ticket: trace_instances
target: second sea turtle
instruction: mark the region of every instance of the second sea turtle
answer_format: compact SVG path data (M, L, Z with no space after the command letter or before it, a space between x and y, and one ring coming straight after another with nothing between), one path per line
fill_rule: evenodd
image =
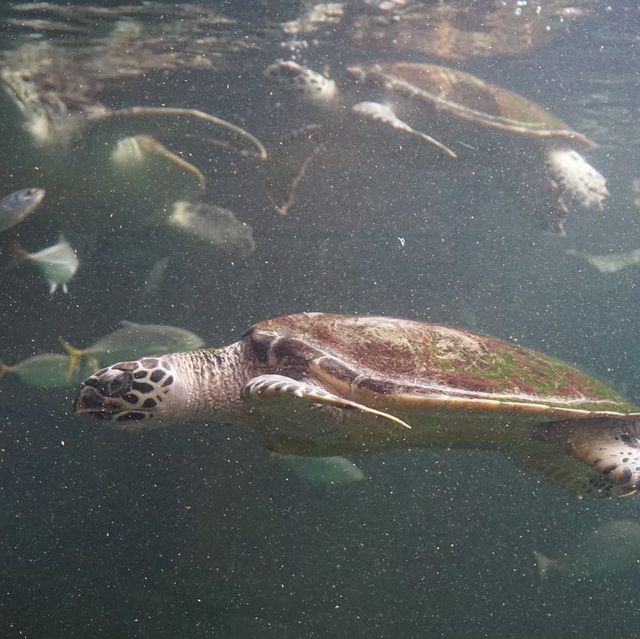
M488 164L496 168L493 174L522 197L532 201L545 226L554 232L563 232L570 204L596 212L602 211L608 192L605 178L577 151L596 147L593 142L539 105L515 93L460 70L434 64L395 62L348 67L339 83L293 61L279 61L266 68L265 77L316 109L323 122L321 129L303 130L278 151L286 160L286 170L275 165L274 172L278 178L288 180L285 203L291 204L298 186L318 148L331 138L352 145L351 134L357 123L375 124L398 135L417 137L436 145L473 171ZM291 158L299 158L298 166L293 168Z
M176 421L215 419L251 427L270 450L283 454L317 456L345 455L371 450L419 447L497 449L523 466L580 496L612 497L630 494L640 488L640 409L605 384L563 362L525 348L461 328L386 317L362 317L304 312L254 324L240 340L224 348L161 355L115 364L97 371L82 383L75 411L126 429L144 430Z

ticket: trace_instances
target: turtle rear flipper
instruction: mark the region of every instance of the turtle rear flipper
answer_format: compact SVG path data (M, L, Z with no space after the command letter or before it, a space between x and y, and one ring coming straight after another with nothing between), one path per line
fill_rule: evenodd
M556 421L542 426L534 434L534 445L522 455L518 455L520 462L553 483L563 485L580 497L586 496L608 498L632 495L640 488L640 421L606 417Z

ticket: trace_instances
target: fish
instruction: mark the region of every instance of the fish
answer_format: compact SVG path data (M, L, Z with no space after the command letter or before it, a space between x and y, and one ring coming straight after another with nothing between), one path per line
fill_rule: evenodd
M156 296L165 278L166 274L171 258L168 256L164 256L153 263L146 276L144 282L143 297L148 298L152 298Z
M566 554L559 558L551 558L537 551L533 551L540 581L544 582L549 576L560 576L573 580L580 580L596 577L612 576L630 569L640 570L640 523L632 520L621 519L608 522L591 530L584 531L575 538Z
M364 479L364 474L360 468L345 457L336 456L322 457L312 457L272 453L272 458L282 464L303 482L315 487L334 487L343 486L358 482Z
M185 201L179 201L174 203L172 211L167 220L168 225L195 239L205 242L225 252L239 254L246 257L254 252L256 247L251 226L240 221L231 210L205 203L193 203Z
M44 189L33 187L15 191L0 199L0 232L7 230L21 222L40 205L44 198L46 193Z
M168 325L154 324L141 324L123 320L120 328L100 338L85 349L78 348L66 341L61 342L69 357L69 376L74 374L81 359L89 357L94 357L103 365L120 361L170 352L195 350L203 346L204 342L200 336L188 330Z
M75 275L79 267L79 260L75 251L66 239L61 235L58 243L35 253L23 253L23 258L34 262L43 273L49 285L49 293L54 294L59 286L64 293L68 292L68 283Z
M15 375L23 382L31 386L42 388L59 388L72 386L80 382L86 372L90 372L99 366L95 359L88 358L76 375L68 376L69 356L58 353L46 353L29 357L14 365L10 365L0 362L0 378L6 375Z
M586 260L592 266L601 273L610 274L635 266L640 265L640 249L634 249L626 252L616 253L612 253L605 255L593 255L584 253L574 250L566 250L567 254Z

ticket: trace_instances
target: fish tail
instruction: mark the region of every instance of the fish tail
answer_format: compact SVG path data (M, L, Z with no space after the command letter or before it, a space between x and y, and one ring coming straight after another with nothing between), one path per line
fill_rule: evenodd
M543 554L535 550L533 551L538 571L538 575L540 584L544 583L548 575L549 570L553 562L553 560Z
M11 249L11 254L16 263L24 260L28 258L29 253L23 246L18 239L15 239L12 244Z
M89 355L89 351L85 349L79 349L61 338L60 340L64 349L67 353L69 357L66 379L69 383L79 368L80 359Z
M3 362L0 359L0 378L1 378L8 373L10 373L12 369L12 367L7 365Z
M3 274L12 270L21 262L28 259L29 254L17 239L14 238L8 247L7 256L7 261L0 269L0 274Z

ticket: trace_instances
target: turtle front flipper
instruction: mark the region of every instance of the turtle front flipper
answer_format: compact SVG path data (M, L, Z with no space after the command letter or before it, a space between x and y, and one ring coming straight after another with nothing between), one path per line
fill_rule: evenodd
M418 139L436 148L445 155L451 158L457 158L457 154L451 149L431 136L415 129L405 122L396 116L392 109L381 103L365 101L356 104L351 108L352 112L368 124L373 124L386 127L397 135Z
M180 140L191 137L203 139L214 145L236 150L243 155L256 157L261 160L267 159L267 152L260 140L243 128L216 116L193 108L133 106L110 111L96 111L89 116L88 124L93 129L115 127L121 138L130 135L143 134Z
M544 425L536 432L535 439L546 445L551 444L557 453L564 453L565 462L554 463L554 452L547 446L545 469L541 466L538 470L548 479L556 476L556 483L564 483L563 478L571 466L575 466L574 459L591 467L591 472L583 473L582 486L573 490L579 497L586 496L610 498L631 495L640 489L640 423L639 419L611 418L604 417L567 420L554 422ZM530 455L529 465L535 462ZM540 456L542 460L545 456L544 451Z
M383 418L397 426L412 429L407 423L388 413L380 411L359 403L351 401L329 392L318 386L280 375L266 374L252 379L243 387L243 396L256 410L286 417L288 410L300 420L302 429L304 425L305 412L313 413L320 406L332 407L346 411L353 411Z
M295 202L299 189L313 161L324 150L330 134L326 128L320 125L309 125L294 132L279 142L275 148L270 151L270 161L268 166L266 179L268 196L277 212L283 215L287 215L291 207Z

